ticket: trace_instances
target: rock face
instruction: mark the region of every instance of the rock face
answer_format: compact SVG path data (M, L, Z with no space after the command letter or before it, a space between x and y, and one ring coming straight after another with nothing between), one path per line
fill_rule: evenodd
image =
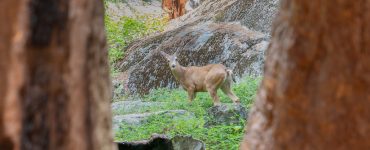
M113 80L112 83L112 98L113 100L117 100L121 98L121 97L125 95L124 86L119 80Z
M233 70L234 74L238 77L246 75L260 75L262 72L262 68L264 60L264 52L268 44L268 39L265 34L252 31L238 24L232 23L221 23L219 24L211 23L199 25L182 27L175 30L163 33L157 36L147 38L147 39L134 42L127 48L125 58L116 64L116 68L123 72L118 78L120 81L124 81L125 92L145 94L151 90L159 87L168 87L170 88L177 87L177 83L174 78L166 61L159 53L159 50L172 54L178 51L178 62L184 66L201 66L213 63L221 63Z
M228 125L235 124L233 125L240 124L242 120L246 120L248 117L248 113L246 109L243 106L239 105L228 106L224 104L219 106L214 106L210 108L207 110L209 118L208 118L206 123L205 126L206 127L217 125Z
M199 7L183 16L172 21L168 29L171 30L185 25L192 24L196 24L201 23L206 21L217 22L239 22L243 25L253 30L268 33L270 32L272 21L275 15L278 8L279 2L278 0L205 0Z
M186 5L185 3L185 7L186 13L188 13L198 7L204 0L187 0Z
M162 102L145 102L138 100L131 101L127 100L123 101L112 103L111 107L113 112L113 115L133 113L139 113L141 109L142 110L149 110L154 107L160 107L166 105L166 103Z
M173 149L176 150L205 150L206 148L205 144L201 141L193 138L190 136L176 136L170 141L172 141Z
M236 2L227 9L226 9L224 13L220 14L217 18L221 21L224 22L237 21L241 22L242 25L244 25L253 30L260 31L265 33L269 33L271 29L272 22L278 9L279 1L277 0L237 0Z

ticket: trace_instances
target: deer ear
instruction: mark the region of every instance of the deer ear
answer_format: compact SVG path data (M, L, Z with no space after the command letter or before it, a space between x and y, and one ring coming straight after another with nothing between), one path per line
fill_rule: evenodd
M178 52L177 50L174 54L174 56L176 56L177 58L178 54Z

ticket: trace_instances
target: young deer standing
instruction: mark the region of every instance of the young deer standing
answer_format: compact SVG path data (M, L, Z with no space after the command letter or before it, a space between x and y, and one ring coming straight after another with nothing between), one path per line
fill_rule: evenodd
M205 66L199 67L195 66L185 67L181 66L177 61L177 54L169 55L161 51L160 52L167 60L171 69L172 73L176 79L188 93L189 102L192 102L195 97L197 92L209 92L213 100L213 104L216 106L221 104L219 98L216 91L220 88L234 103L240 103L239 98L233 93L231 89L232 79L232 71L227 69L224 65L220 64L210 64Z

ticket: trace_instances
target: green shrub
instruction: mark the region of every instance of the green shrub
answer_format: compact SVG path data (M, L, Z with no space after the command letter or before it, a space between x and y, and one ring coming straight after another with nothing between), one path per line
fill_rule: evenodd
M147 36L156 32L163 32L164 28L167 23L167 19L164 17L160 18L148 15L144 15L133 17L128 17L124 16L117 21L112 20L112 19L109 15L105 15L105 22L107 37L109 53L109 60L112 65L124 57L124 50L128 43L140 38ZM118 69L112 67L112 72L114 72Z
M126 43L124 39L125 39L119 28L120 24L119 22L116 22L111 19L107 14L105 17L105 22L107 37L109 53L109 60L112 64L113 63L122 58L124 53L122 49L126 46Z

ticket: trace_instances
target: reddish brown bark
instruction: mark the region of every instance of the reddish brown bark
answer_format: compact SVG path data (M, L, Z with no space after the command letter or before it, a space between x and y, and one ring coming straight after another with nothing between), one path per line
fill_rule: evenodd
M354 2L350 0L326 1L318 0L303 1L283 0L281 9L273 28L272 42L269 49L265 70L264 78L251 114L244 144L245 149L247 142L250 149L282 149L286 150L309 149L334 149L338 150L359 149L370 149L369 135L370 135L370 26L370 1L358 1Z
M109 107L110 97L109 70L107 64L107 54L104 31L103 13L103 3L99 0L76 0L72 1L60 0L51 1L47 0L2 0L0 4L1 17L0 33L0 73L0 149L66 149L70 150L77 149L113 149L110 126L111 122Z
M5 85L7 84L8 78L7 71L8 73L9 64L8 66L9 58L9 50L11 47L11 41L12 41L10 37L15 34L14 28L15 28L16 17L14 16L17 16L20 8L19 1L13 1L7 0L9 1L0 1L0 17L3 21L0 24L0 41L2 41L0 45L0 147L3 149L13 149L14 145L13 145L11 140L12 140L10 136L4 136L7 134L6 131L4 124L4 112L3 114L5 107L5 97L8 90L8 89ZM5 9L10 7L13 9ZM5 22L6 19L6 24Z
M172 19L173 19L181 16L185 14L185 6L186 0L162 0L162 9L164 9L168 14L171 20Z

